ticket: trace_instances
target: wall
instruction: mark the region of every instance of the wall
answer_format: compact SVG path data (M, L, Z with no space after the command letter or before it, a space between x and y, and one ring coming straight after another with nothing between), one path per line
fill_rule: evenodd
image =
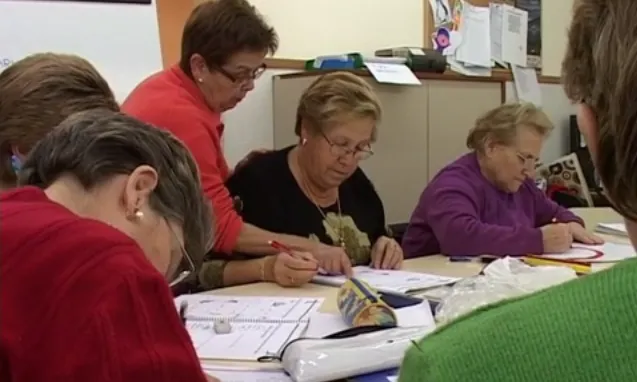
M276 28L281 38L281 48L275 57L286 58L304 58L333 53L353 51L369 52L379 47L386 46L422 44L424 40L423 13L428 0L401 0L399 7L385 0L349 0L345 2L334 0L250 0ZM289 71L277 69L268 71L258 82L257 87L236 109L226 114L226 135L224 144L229 162L233 165L253 148L271 148L273 140L271 85L271 76ZM543 76L559 76L561 62L566 44L566 30L570 17L573 0L548 1L544 0L542 5L543 65ZM546 161L562 156L567 149L568 135L568 115L574 110L564 95L560 85L541 84L544 106L557 128L545 146L542 159ZM511 83L507 87L507 100L513 100L515 96Z
M3 63L40 51L72 52L84 56L93 62L109 81L120 99L124 98L134 85L149 74L177 61L182 27L191 9L198 0L156 0L156 4L149 6L32 1L0 1L0 71ZM402 0L395 2L384 0L250 0L276 28L281 38L281 46L276 58L301 59L319 55L353 51L369 53L378 48L399 45L421 45L424 41L424 12L429 0ZM234 164L252 149L272 147L273 141L271 79L273 75L290 72L290 69L283 69L277 61L273 70L268 70L258 82L257 87L237 108L224 116L227 127L224 143L230 164ZM573 0L543 1L543 75L559 75L566 38L566 31ZM563 120L572 110L559 90L558 85L543 85L543 94L547 93L545 106L560 127L546 148L545 155L551 158L559 156L564 148Z
M0 1L0 71L7 64L31 54L44 51L77 54L91 61L110 83L118 98L122 100L142 78L162 68L156 5L106 4L67 2L21 1Z

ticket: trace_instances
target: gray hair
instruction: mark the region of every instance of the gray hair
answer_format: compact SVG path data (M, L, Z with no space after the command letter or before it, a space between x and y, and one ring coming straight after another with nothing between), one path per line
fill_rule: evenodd
M202 192L197 165L185 146L171 134L120 113L103 109L96 109L73 114L37 143L28 156L18 177L19 184L46 188L63 175L73 175L87 191L118 174L129 174L139 166L146 165L153 167L158 173L159 181L149 200L150 206L163 217L183 226L185 249L199 268L212 242L212 214L209 203Z

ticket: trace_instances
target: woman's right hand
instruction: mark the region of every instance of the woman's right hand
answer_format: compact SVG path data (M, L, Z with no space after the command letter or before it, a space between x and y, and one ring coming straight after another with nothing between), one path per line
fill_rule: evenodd
M271 281L275 282L279 285L286 287L295 287L303 285L311 281L313 277L317 274L318 268L318 262L310 253L300 252L294 252L293 254L281 253L266 258L265 263L266 270L265 275L266 281Z
M344 249L339 246L332 246L320 243L317 247L313 254L318 261L320 269L330 275L344 275L347 277L352 277L352 266L351 261Z
M573 242L573 238L568 224L558 223L556 224L549 224L542 227L540 229L542 233L544 250L545 253L562 253L567 251L571 246Z

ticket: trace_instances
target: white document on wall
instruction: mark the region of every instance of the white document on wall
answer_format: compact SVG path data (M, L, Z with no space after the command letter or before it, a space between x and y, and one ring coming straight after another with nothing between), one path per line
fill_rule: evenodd
M185 295L175 299L176 306L180 306L185 300L188 304L186 315L186 327L200 359L215 359L255 361L262 356L277 354L283 346L292 340L298 338L305 332L311 315L317 311L324 299L320 298L255 297L210 295ZM222 320L228 322L232 328L228 334L217 334L214 329L214 323Z
M365 65L375 79L380 83L400 85L423 85L411 70L406 65L400 64L378 63L366 62Z
M518 101L521 102L529 102L534 104L540 108L542 105L540 85L538 81L536 69L532 68L526 68L515 65L511 65L511 68L513 76L515 89Z
M489 7L478 7L465 2L463 6L462 15L462 20L460 30L462 43L457 47L455 54L455 59L464 64L490 68L492 67L491 52L490 12Z
M502 37L503 19L503 15L502 8L503 4L499 3L490 3L489 7L490 15L490 27L491 49L491 58L496 61L503 62L502 55Z
M527 46L528 24L528 12L506 4L495 4L490 7L491 16L496 18L495 22L491 26L491 38L496 40L498 57L493 59L524 67L527 67Z

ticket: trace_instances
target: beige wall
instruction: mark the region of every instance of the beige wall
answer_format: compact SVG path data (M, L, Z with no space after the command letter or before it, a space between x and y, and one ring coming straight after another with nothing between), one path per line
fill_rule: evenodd
M277 56L281 58L304 58L321 55L354 51L370 52L379 47L397 45L423 44L424 5L429 0L403 0L392 2L385 0L274 0L250 0L276 28L281 38L281 48ZM226 129L225 145L227 156L231 164L235 163L252 149L261 147L268 148L273 147L272 98L272 75L290 72L290 70L270 70L258 81L257 88L234 110L225 115ZM561 60L564 53L566 31L573 0L543 0L543 74L558 76ZM550 109L550 114L558 128L544 151L545 158L552 159L562 155L566 147L567 137L567 119L572 110L559 85L542 85L542 92L546 106ZM507 99L513 98L512 87L508 86Z

